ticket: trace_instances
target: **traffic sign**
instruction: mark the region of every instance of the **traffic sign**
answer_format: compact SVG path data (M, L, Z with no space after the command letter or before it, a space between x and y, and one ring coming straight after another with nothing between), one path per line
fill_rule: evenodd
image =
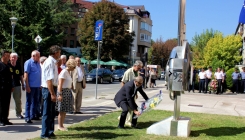
M34 39L36 43L40 43L42 40L42 39L38 34L38 37L37 35L35 39Z
M95 26L95 33L94 40L97 41L102 41L103 35L103 22L104 24L103 20L97 20Z

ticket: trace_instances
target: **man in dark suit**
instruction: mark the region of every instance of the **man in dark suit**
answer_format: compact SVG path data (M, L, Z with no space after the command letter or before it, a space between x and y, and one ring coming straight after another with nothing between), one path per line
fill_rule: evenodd
M132 127L137 128L139 128L136 126L137 122L137 117L135 120L134 117L136 115L140 115L140 112L137 111L137 107L138 107L136 103L135 102L134 98L138 90L143 97L146 101L148 98L148 97L144 91L142 90L143 78L140 76L139 76L135 78L135 79L128 82L119 90L115 96L114 100L117 106L122 108L123 111L122 111L119 123L118 128L124 128L124 126L126 118L128 111L132 110L133 112Z

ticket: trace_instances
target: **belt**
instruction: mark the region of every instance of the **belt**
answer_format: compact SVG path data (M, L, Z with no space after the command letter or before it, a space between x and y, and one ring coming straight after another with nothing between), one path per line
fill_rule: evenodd
M204 79L199 79L202 80L206 80Z
M78 83L82 83L82 81L77 82L79 81L76 82Z

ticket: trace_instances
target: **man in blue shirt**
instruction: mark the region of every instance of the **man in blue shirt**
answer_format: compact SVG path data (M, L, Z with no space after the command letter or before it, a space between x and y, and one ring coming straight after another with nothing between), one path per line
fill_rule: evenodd
M28 123L32 123L31 119L32 120L36 120L40 119L36 116L37 110L37 102L39 101L40 95L41 79L41 69L39 61L40 55L40 53L36 50L34 50L31 55L31 58L25 62L24 67L24 78L26 86L26 98L25 117L25 121Z

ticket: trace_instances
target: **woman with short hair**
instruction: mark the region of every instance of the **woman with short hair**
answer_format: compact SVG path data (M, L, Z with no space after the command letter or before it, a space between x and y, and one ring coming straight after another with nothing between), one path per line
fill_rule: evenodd
M59 112L58 121L58 130L63 131L67 131L67 129L63 126L66 115L67 112L73 112L73 105L71 88L72 86L72 79L70 73L72 71L76 68L76 64L74 59L69 59L66 63L66 68L61 71L59 75L59 81L57 95L58 99L56 104L56 108Z

